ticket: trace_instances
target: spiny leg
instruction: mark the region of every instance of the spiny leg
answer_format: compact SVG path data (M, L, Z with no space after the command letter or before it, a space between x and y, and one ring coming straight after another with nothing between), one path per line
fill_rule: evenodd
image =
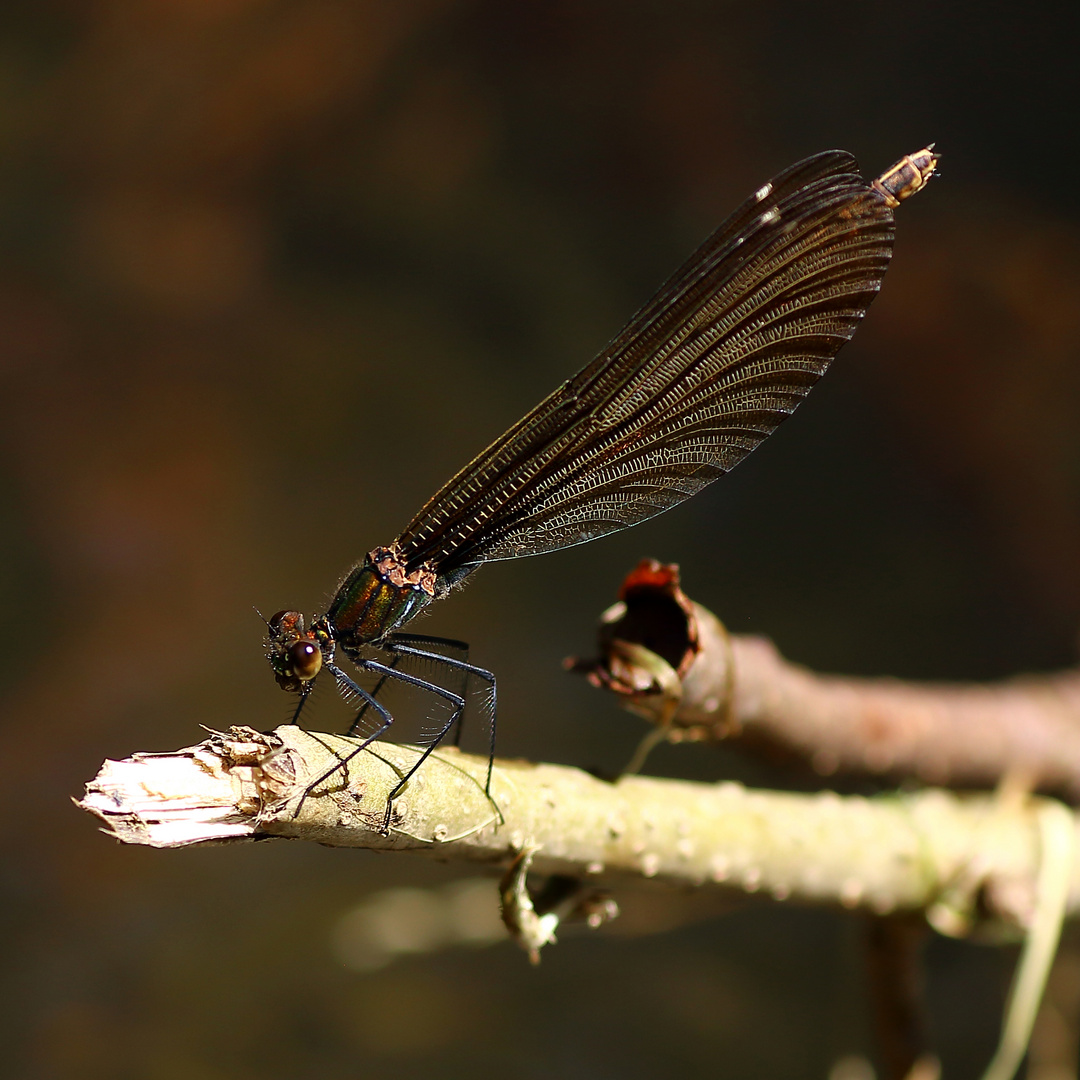
M456 639L452 639L435 636L406 633L393 634L394 640L435 645L443 645L462 653L459 659L467 660L470 646L466 642ZM365 700L348 732L349 735L355 735L362 719L368 708L368 702ZM370 692L372 698L377 698L390 676L384 674ZM463 722L459 722L455 731L454 746L459 745ZM396 668L403 657L396 654L390 666Z
M308 698L313 687L311 683L307 683L301 689L298 702L291 718L287 723L299 727L299 719ZM311 788L307 788L302 797L293 816L295 817L306 798ZM266 760L272 760L280 751L280 749L271 752Z
M360 717L370 705L377 711L382 721L378 729L343 757L339 758L334 766L327 770L307 786L293 813L293 819L297 817L304 803L311 792L340 769L346 772L348 763L389 729L393 722L393 715L367 691L361 687L336 665L328 663L325 667L334 677L343 696L346 692L360 697L364 702L357 719L350 728L351 735ZM388 674L393 669L387 668Z
M381 677L371 691L364 694L365 699L346 734L350 736L356 735L360 724L369 706L375 704L375 700L385 684L392 677L389 673L381 676ZM402 657L395 657L393 661L389 666L394 669ZM349 679L350 689L356 685ZM339 679L339 691L342 684ZM343 672L342 676L347 679Z
M457 657L440 652L436 653L429 649L422 649L419 655L436 657L438 661L449 660L467 661L470 647L468 643L460 640L427 635L401 632L392 635L388 644L401 643L410 646L443 646L459 653ZM463 715L454 730L453 746L460 747L466 717ZM468 672L464 672L466 679L460 688L464 696L467 685Z
M289 723L295 726L299 726L299 720L301 713L310 694L313 684L311 683L306 683L301 691L297 706Z
M496 679L493 673L487 670L455 658L417 648L401 643L401 638L413 637L411 635L396 635L384 645L387 650L397 653L402 653L442 663L450 667L476 676L486 682L490 687L489 710L489 758L485 791L485 795L490 799L490 790L496 741L497 695Z
M442 637L401 632L392 634L390 641L395 642L401 642L411 644L443 645L456 650L463 654L459 659L467 661L470 647L468 643L457 639L451 639Z
M423 750L418 759L387 796L387 804L383 825L380 831L385 835L388 834L393 802L411 778L442 741L453 724L460 719L466 704L464 697L425 680L376 661L364 659L356 661L358 666L364 669L380 673L438 695L451 703L453 707L450 717L428 745ZM373 736L363 745L365 746L378 736ZM373 701L377 708L383 708Z

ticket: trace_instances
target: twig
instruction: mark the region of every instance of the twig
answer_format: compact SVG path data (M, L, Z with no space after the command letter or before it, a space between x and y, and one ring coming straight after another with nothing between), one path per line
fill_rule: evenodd
M1030 926L1041 854L1037 808L1046 800L961 796L935 790L872 799L753 791L733 782L710 785L632 776L610 784L571 767L497 761L492 788L496 808L483 795L487 760L450 750L434 754L397 801L390 836L379 835L386 795L417 754L414 748L381 743L351 761L347 783L337 774L314 792L292 816L310 778L319 776L350 743L342 737L308 733L288 725L266 735L238 727L178 753L144 755L105 764L81 803L123 841L161 847L279 837L300 838L328 845L417 852L437 857L505 865L528 847L534 848L537 871L589 877L630 875L870 910L878 914L924 909L937 927L963 934L975 921L988 919L1015 931ZM1070 870L1068 911L1080 912L1080 859Z
M982 1080L1012 1080L1025 1054L1058 944L1067 906L1071 872L1076 860L1076 822L1062 804L1046 802L1039 811L1042 851L1035 910L1014 977L998 1049Z
M617 604L602 616L599 633L600 656L595 660L567 662L597 685L615 692L626 707L659 723L668 723L671 741L736 739L752 747L778 749L806 760L821 776L841 772L915 778L935 785L992 787L1008 776L1032 788L1080 801L1080 670L1070 670L1047 676L1018 678L994 684L916 684L894 680L820 675L786 661L766 638L728 635L716 616L681 593L677 566L645 560L626 578Z
M907 913L897 916L867 920L865 941L870 996L873 1007L880 1054L886 1080L903 1080L910 1075L917 1062L929 1054L929 1038L923 991L923 946L929 932L925 922Z

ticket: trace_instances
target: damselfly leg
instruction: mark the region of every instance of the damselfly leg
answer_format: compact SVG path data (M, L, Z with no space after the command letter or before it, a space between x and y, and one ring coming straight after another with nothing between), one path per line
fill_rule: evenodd
M468 646L460 641L408 634L393 637L382 646L392 657L385 663L358 655L349 657L358 669L378 675L377 681L371 691L363 688L336 664L327 663L326 668L333 676L343 697L360 703L357 714L348 731L349 737L357 734L368 710L373 709L378 714L378 726L334 765L309 784L294 813L298 813L308 795L338 771L347 772L348 763L385 733L394 722L394 716L376 697L391 679L438 696L450 704L450 714L430 739L417 760L389 793L381 832L388 833L394 801L417 770L444 740L452 728L459 733L466 704L466 697L436 683L400 669L400 664L410 658L438 664L468 676L477 676L490 687L485 709L489 718L489 760L484 794L489 798L495 745L496 681L492 672L452 656L419 647L420 643L452 648L467 653Z
M347 766L350 761L388 730L394 719L392 715L373 695L358 684L335 664L326 664L327 669L334 677L340 693L347 699L359 697L362 702L357 718L350 727L349 735L358 727L359 719L370 705L380 717L380 724L377 729L331 767L307 785L293 812L293 818L297 817L308 796L319 786L341 769L347 776ZM387 813L387 821L390 813L390 804L388 800ZM306 699L306 695L301 700L301 707ZM300 708L298 707L296 716L299 716Z
M424 659L432 659L437 663L447 659L468 663L470 644L461 640L409 633L394 633L390 641L421 650ZM463 671L452 665L447 665L464 676L459 685L450 687L467 697L468 675L480 672ZM464 713L454 728L453 745L460 746L461 737L465 726L466 715ZM399 658L405 655L403 650L398 653ZM379 686L373 692L377 694Z
M494 677L491 673L467 664L463 669L458 667L458 662L464 663L468 660L469 644L463 641L434 636L402 633L393 635L392 642L411 648L416 651L398 650L388 666L396 669L407 654L436 663L442 663L465 676L459 687L452 688L465 697L468 675L476 674L493 686L486 708L489 713L489 730L494 721L490 716L494 701ZM346 735L353 736L358 734L369 705L366 699L360 707L356 717ZM454 728L453 746L459 747L465 722L465 714L462 714ZM391 676L387 674L381 677L370 692L371 698L377 698ZM424 645L451 652L449 657L446 652L437 652L432 649L422 649Z
M490 671L469 663L464 658L460 659L420 648L418 643L435 643L460 648L468 656L468 644L451 639L433 638L409 634L394 634L387 643L386 648L399 655L410 656L441 664L470 676L475 676L488 685L489 691L484 704L484 710L488 718L489 728L489 759L485 792L490 798L490 787L496 740L497 702L497 687L495 675ZM454 746L459 745L463 723L459 722L455 732Z
M410 634L394 634L394 640L405 644L417 646L428 645L437 646L459 654L452 659L468 661L469 645L461 640L424 635ZM369 705L364 701L346 735L353 736L357 734ZM372 697L377 698L391 676L384 674L370 691ZM460 739L464 724L464 715L454 729L454 746L460 745ZM394 657L389 666L396 669L404 657L403 652ZM439 653L433 658L439 661L446 659L445 654ZM465 682L463 681L459 692L465 697ZM300 711L299 705L292 721L295 723Z

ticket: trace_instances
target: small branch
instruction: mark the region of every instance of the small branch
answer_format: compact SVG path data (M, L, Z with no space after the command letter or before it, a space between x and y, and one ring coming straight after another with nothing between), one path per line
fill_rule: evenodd
M978 913L1015 930L1029 926L1040 860L1039 799L960 797L936 790L871 799L752 791L732 782L711 785L629 776L612 785L571 767L497 761L492 790L495 807L483 795L486 760L450 750L435 753L397 801L390 836L379 835L387 794L418 751L384 742L351 760L347 784L338 774L304 799L305 785L333 764L334 754L353 747L346 739L285 726L265 735L240 727L176 753L142 755L105 765L80 804L122 841L161 847L291 836L328 845L417 852L437 857L505 865L526 848L534 848L537 871L582 876L631 875L871 910L877 914L923 909L939 928L964 933ZM1080 865L1071 866L1069 912L1080 911Z
M904 1080L919 1060L929 1055L929 1039L923 989L922 950L929 932L926 923L906 914L894 917L866 920L866 954L870 994L886 1080Z
M917 684L886 678L874 679L820 675L786 661L768 640L755 636L729 636L716 616L681 593L677 567L646 559L625 579L619 602L602 616L599 632L599 659L569 662L595 684L615 692L629 709L667 728L671 741L737 739L752 747L778 749L806 760L821 776L840 772L914 778L935 785L992 787L1008 776L1030 787L1080 801L1080 671L1072 670L1049 676L1018 678L995 684Z

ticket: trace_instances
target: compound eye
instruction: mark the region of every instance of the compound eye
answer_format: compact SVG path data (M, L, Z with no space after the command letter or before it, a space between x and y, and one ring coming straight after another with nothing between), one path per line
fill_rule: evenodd
M287 653L289 661L296 678L304 682L309 681L315 677L321 669L322 661L322 652L318 645L309 641L298 641L289 647Z

